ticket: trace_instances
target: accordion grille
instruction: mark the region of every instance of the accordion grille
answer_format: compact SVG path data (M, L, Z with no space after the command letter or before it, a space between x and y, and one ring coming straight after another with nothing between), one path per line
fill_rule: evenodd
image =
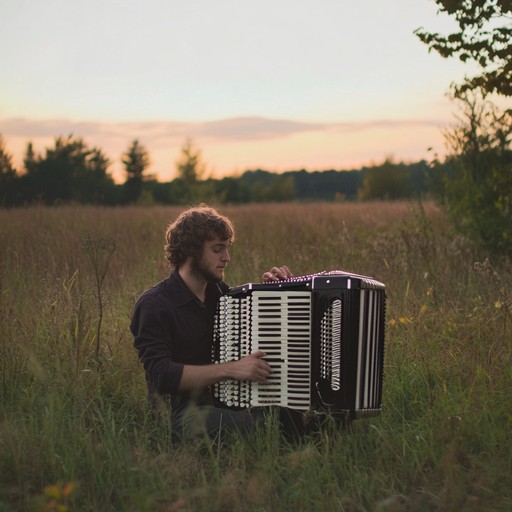
M361 411L379 409L381 405L381 391L383 360L383 352L380 341L384 335L382 331L384 323L384 295L373 289L361 289L358 337L358 351L356 385L355 402L355 411Z
M341 354L342 312L342 303L341 299L334 299L322 315L320 327L320 376L328 381L332 390L336 391L340 390L341 384Z

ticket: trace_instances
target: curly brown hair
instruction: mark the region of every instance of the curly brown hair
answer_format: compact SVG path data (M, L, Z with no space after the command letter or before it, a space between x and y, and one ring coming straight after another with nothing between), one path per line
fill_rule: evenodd
M235 237L233 223L226 217L221 215L213 208L203 204L199 206L191 208L181 213L176 220L167 227L166 233L165 256L171 266L178 268L190 256L197 258L201 258L204 242L213 240L216 238L233 242Z

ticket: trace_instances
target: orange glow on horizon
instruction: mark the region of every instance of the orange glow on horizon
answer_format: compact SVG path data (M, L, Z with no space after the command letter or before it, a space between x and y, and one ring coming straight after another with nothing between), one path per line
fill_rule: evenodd
M359 169L363 166L381 162L389 155L398 161L410 162L431 158L430 147L440 154L444 153L441 127L419 124L407 126L378 127L352 130L332 130L304 132L269 139L218 141L197 138L193 139L193 147L200 150L207 175L216 178L239 175L247 170L262 169L274 172L280 172L305 169L310 171ZM135 135L150 153L151 165L146 174L155 174L160 181L171 181L175 176L176 163L186 138L159 139L157 144L146 144L143 137ZM121 159L132 139L89 137L83 138L90 147L98 147L104 151L112 162L109 170L117 182L124 182L124 171ZM18 136L4 136L5 147L13 157L13 162L19 172L23 167L23 159L29 139ZM53 146L55 137L34 137L29 140L33 143L35 152L44 156L46 149Z

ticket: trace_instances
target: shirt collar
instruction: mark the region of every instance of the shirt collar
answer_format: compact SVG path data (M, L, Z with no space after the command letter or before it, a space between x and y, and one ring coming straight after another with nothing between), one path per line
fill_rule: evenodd
M179 307L184 305L192 301L197 300L197 297L190 290L180 276L178 271L175 268L171 273L168 280L168 287L169 293L173 294L174 303Z
M195 294L188 288L176 269L174 269L171 273L168 281L170 286L168 288L174 299L174 303L179 307L184 305L192 301L196 301L202 304ZM206 298L213 292L218 297L222 295L223 293L218 283L208 282L206 290Z

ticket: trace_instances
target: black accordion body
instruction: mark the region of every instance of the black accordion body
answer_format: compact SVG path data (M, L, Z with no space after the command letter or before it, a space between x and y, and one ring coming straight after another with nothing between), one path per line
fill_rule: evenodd
M266 383L227 380L212 386L213 395L220 405L231 408L277 405L305 412L322 412L339 413L350 419L377 414L381 411L385 328L385 310L386 300L385 285L372 278L340 271L331 271L274 282L247 284L232 288L220 299L215 320L212 360L216 363L236 360L258 350L266 353L265 359L273 369Z

